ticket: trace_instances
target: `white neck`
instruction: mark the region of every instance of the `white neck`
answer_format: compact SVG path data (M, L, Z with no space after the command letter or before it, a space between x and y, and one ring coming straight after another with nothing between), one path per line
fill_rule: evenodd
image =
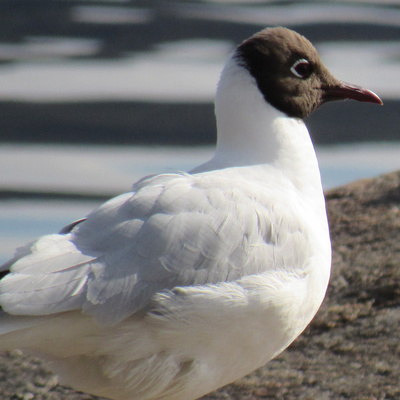
M190 172L197 173L218 169L259 165L278 169L297 187L301 190L315 189L320 192L321 188L319 171L314 149L307 129L302 121L294 118L290 118L267 103L258 89L255 80L246 69L238 65L232 57L224 67L216 94L215 107L218 137L215 155L210 161L196 168ZM311 195L316 193L307 193Z
M256 85L254 78L242 67L238 66L234 60L230 59L223 70L216 94L215 109L218 135L215 159L223 160L229 164L234 163L238 166L271 163L276 156L275 151L277 145L275 136L269 133L272 121L285 115L266 103Z

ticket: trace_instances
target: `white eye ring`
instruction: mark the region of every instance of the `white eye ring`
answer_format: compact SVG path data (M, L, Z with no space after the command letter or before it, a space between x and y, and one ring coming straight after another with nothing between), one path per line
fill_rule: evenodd
M310 70L310 64L308 60L304 59L298 59L293 65L290 70L296 76L303 79L309 74ZM298 70L300 66L307 66L305 71L303 72L301 72Z

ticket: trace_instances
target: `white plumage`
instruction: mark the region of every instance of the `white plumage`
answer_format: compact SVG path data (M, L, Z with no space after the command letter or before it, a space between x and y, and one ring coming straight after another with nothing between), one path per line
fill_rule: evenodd
M46 236L17 251L16 258L2 268L12 270L0 283L0 303L3 309L0 320L0 349L21 348L49 359L63 381L77 389L117 400L152 399L195 399L260 367L287 347L303 330L314 316L324 297L330 273L330 242L323 195L316 157L307 129L301 120L289 117L266 102L251 75L233 56L223 71L216 98L218 142L214 159L188 173L172 173L147 177L136 183L131 191L105 203L66 233Z

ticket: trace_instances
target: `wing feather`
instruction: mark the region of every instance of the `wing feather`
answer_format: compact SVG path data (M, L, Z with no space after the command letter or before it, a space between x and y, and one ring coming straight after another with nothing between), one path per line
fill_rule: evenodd
M202 285L236 280L244 276L261 273L273 265L272 260L285 263L282 244L289 240L285 237L278 237L279 227L285 221L286 205L276 204L269 194L263 197L263 188L247 185L246 180L239 181L233 188L231 182L214 173L213 175L168 174L151 177L138 182L131 192L112 199L94 211L84 221L72 226L63 234L42 237L21 253L22 257L16 260L11 267L11 272L0 283L0 303L7 312L26 315L43 315L70 310L81 309L105 324L113 324L149 306L154 294L179 286ZM280 215L278 222L271 219L271 215ZM281 207L278 213L272 212L273 207ZM292 231L300 231L297 225L291 227Z

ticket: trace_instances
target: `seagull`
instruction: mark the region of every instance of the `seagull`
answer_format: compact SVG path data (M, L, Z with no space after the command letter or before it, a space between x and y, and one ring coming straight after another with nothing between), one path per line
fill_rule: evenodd
M69 225L56 234L44 236L16 250L14 258L1 267L0 296L0 350L19 348L48 360L62 382L78 390L116 400L193 400L238 379L264 365L288 347L310 322L324 299L330 275L331 249L324 197L314 148L303 120L321 105L333 100L350 99L382 105L380 98L369 90L337 80L324 65L312 44L296 32L280 27L263 29L238 46L223 69L217 89L215 104L218 137L215 153L211 160L189 172L164 173L145 177L134 184L131 191L109 200L84 218Z

